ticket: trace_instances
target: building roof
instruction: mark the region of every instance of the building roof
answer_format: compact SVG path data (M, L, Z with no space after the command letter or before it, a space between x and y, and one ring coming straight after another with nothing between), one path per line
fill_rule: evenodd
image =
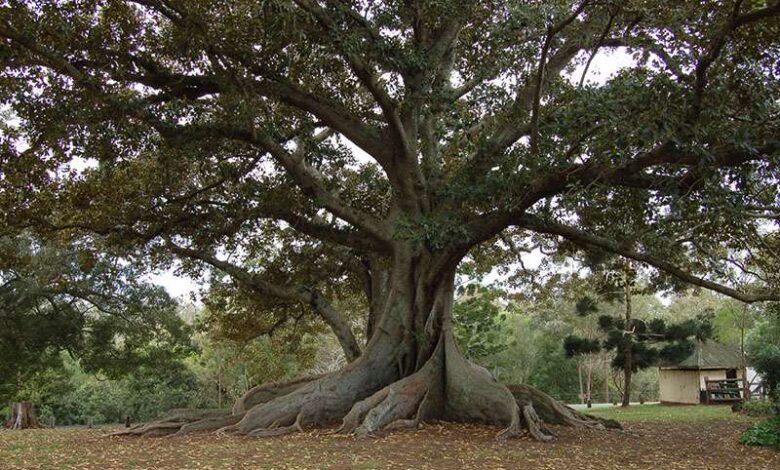
M704 370L713 369L735 369L743 367L742 355L739 347L734 345L727 345L716 342L712 340L708 340L704 342L697 342L693 352L683 360L673 364L663 364L661 368L670 369Z

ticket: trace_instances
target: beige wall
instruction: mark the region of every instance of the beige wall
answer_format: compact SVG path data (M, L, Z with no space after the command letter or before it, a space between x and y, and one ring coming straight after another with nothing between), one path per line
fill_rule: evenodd
M700 390L705 390L705 377L711 380L717 380L726 379L726 370L683 370L661 369L659 375L660 401L671 403L698 404L700 399ZM742 370L737 369L737 378L742 378Z
M699 375L698 371L682 370L669 370L661 369L659 374L660 398L660 402L692 404L698 404L700 388L699 385Z
M710 380L719 380L726 379L726 372L725 368L720 370L703 370L699 371L700 386L703 391L705 388L705 378L708 378ZM742 378L743 376L741 369L737 369L737 378Z

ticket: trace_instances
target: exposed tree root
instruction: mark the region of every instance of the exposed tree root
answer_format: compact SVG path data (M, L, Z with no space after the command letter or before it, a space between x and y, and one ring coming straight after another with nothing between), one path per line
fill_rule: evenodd
M268 402L274 399L288 394L304 386L309 383L322 378L324 375L317 375L293 379L289 381L264 384L254 387L246 392L243 396L236 401L233 408L233 413L243 413L257 405Z
M525 431L521 428L520 409L511 392L503 385L497 382L487 370L467 360L460 351L451 333L447 331L444 336L445 352L445 390L446 396L444 414L445 419L462 422L477 422L506 427L495 436L501 440L521 435Z
M579 413L537 390L526 386L513 386L512 390L494 380L487 370L468 361L460 352L454 340L449 334L445 334L428 362L416 373L383 388L353 406L344 418L338 431L362 436L371 435L378 431L417 427L426 417L452 421L475 422L505 426L497 435L497 439L506 439L528 433L537 440L549 442L555 435L545 424L545 420L537 414L536 406L540 407L550 423L584 427L605 428L604 422Z
M182 425L178 432L174 433L177 436L185 435L197 432L202 432L215 431L224 427L238 423L246 413L238 413L220 417L207 418L192 422Z
M439 378L441 371L442 349L440 345L426 364L417 372L381 389L367 398L356 403L343 419L339 432L348 433L353 433L358 436L369 436L382 429L389 430L407 428L416 428L421 421L430 403L428 399L432 387Z
M531 386L519 384L506 386L510 391L521 408L527 404L533 404L535 410L543 421L550 424L567 425L578 427L586 427L600 429L606 428L613 429L621 429L621 425L617 422L613 420L606 419L589 416L579 412L558 401L541 391Z
M355 403L359 402L383 387L398 380L399 371L387 362L388 355L378 355L372 357L364 356L349 364L341 371L316 378L288 383L292 391L251 407L241 421L233 425L222 428L217 432L259 436L279 435L299 430L306 426L315 425L326 425L337 422L346 416ZM243 400L245 406L257 399L256 398ZM259 388L252 393L254 397L260 396Z
M533 404L528 404L523 407L522 412L528 432L537 440L542 441L547 441L552 440L554 436L550 431L546 429L543 423L536 413Z
M389 396L390 392L389 387L386 387L367 398L356 403L355 404L344 418L341 425L336 432L345 433L352 433L359 427L367 413L380 404Z
M255 387L237 402L232 413L225 410L178 410L157 421L122 431L116 435L179 435L202 431L213 431L261 437L277 436L302 431L306 426L330 424L341 420L340 432L363 436L369 436L381 431L413 428L430 419L461 422L478 422L502 427L496 438L503 439L527 434L540 441L550 441L555 435L544 423L601 429L620 427L616 422L587 416L559 402L535 388L524 385L506 386L496 381L487 370L467 360L460 351L451 333L444 331L431 356L420 369L410 375L399 379L400 369L384 361L362 358L350 364L342 371L329 375Z
M511 420L508 426L497 434L496 437L497 440L504 440L513 437L517 437L521 435L525 432L521 426L520 414L520 410L519 406L515 402L511 416Z
M303 432L303 429L301 425L301 420L305 414L301 411L297 415L295 420L292 425L286 426L279 426L275 423L267 429L258 429L251 432L247 435L254 437L270 437L283 435L295 432Z
M310 419L306 413L307 405L324 399L315 384L310 382L295 389L290 393L256 405L248 410L242 419L234 424L226 426L218 430L219 433L251 435L258 437L279 435L294 431L302 427L302 421Z
M355 404L343 419L339 431L365 437L378 431L417 427L424 419L439 419L455 421L476 422L507 426L498 436L502 439L522 434L520 408L508 389L494 380L486 370L468 361L460 352L452 335L448 331L439 342L430 358L419 371L387 386Z
M159 419L155 421L134 426L125 430L110 434L114 436L143 436L152 437L165 436L177 433L185 426L190 426L190 429L196 428L199 423L208 423L218 420L224 420L230 416L229 410L219 410L209 409L205 410L185 409L175 409ZM212 430L217 428L210 428L207 426L199 425L203 426L203 430Z

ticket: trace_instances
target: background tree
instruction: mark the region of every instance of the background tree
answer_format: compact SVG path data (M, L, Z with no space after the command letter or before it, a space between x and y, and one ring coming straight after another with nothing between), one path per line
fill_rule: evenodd
M482 288L477 285L469 285L462 290L453 307L454 333L465 356L478 362L480 359L495 355L507 350L509 338L505 328L506 316L500 304L502 293L496 289Z
M624 305L624 320L622 332L614 331L606 322L599 319L599 326L607 333L608 338L605 344L606 348L619 350L617 355L622 359L623 381L623 389L622 406L627 407L630 403L631 381L633 371L639 368L634 364L643 362L644 358L634 358L635 349L633 338L637 327L632 316L632 298L637 272L630 262L624 261L618 263L604 273L605 288L618 288L621 292ZM617 339L618 334L623 336ZM649 363L641 368L648 367ZM611 326L619 328L616 324ZM613 363L618 360L617 356Z
M742 434L740 441L744 444L770 446L780 450L780 309L778 303L772 303L765 308L756 326L749 334L746 341L746 348L751 364L760 375L772 406L770 416L765 421L753 424Z
M778 305L773 303L764 313L763 317L749 336L747 342L747 352L751 363L761 377L769 397L775 404L776 414L780 414L780 397L778 393L780 386L780 318Z
M234 413L186 429L217 428L253 435L277 434L341 419L343 430L366 434L431 418L486 422L504 426L502 438L529 430L537 439L550 440L537 419L581 425L596 425L534 390L515 395L464 358L452 334L453 283L460 265L503 266L518 258L512 247L533 243L598 248L651 266L663 282L689 282L749 302L780 298L776 284L760 269L748 290L729 288L730 276L769 235L760 228L777 213L778 21L780 3L770 2L521 2L383 2L111 0L28 2L15 0L0 5L0 99L16 119L0 140L0 227L28 225L47 235L90 237L137 263L163 268L181 260L183 272L197 275L208 269L226 275L259 298L275 297L291 307L304 304L330 326L351 363L340 371L310 380L250 391L234 406ZM366 344L362 345L328 294L359 289L365 294ZM618 48L634 59L601 86L586 80L591 56ZM156 433L176 431L170 423L141 429Z
M712 314L701 313L697 318L675 323L667 323L663 318L657 317L644 320L637 318L632 311L632 300L636 274L627 264L619 264L617 270L608 270L601 285L606 298L614 301L615 297L623 304L623 315L616 317L609 315L599 315L598 326L605 336L602 341L570 334L564 341L564 348L568 357L580 357L593 354L602 350L614 353L612 367L623 373L622 391L622 407L630 406L631 390L631 380L633 372L666 362L677 362L693 352L696 341L704 341L712 336ZM598 303L592 297L583 297L577 303L577 315L586 316L598 312ZM613 291L611 287L618 287L620 291Z
M40 240L23 233L15 237L0 237L0 357L0 374L6 382L0 388L0 400L31 401L33 388L29 382L43 384L48 371L62 367L63 352L79 359L86 369L117 377L144 366L163 367L184 356L189 346L189 335L186 325L176 316L176 305L161 288L148 284L131 268L108 256Z

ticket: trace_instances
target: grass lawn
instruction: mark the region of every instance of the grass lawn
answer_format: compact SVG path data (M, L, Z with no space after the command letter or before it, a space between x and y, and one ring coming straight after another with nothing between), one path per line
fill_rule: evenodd
M729 405L711 405L707 406L693 405L688 406L680 405L673 406L657 404L650 404L646 405L633 405L625 409L619 406L602 408L596 408L582 411L594 416L613 419L623 422L654 422L673 423L677 422L684 423L701 422L723 420L732 420L736 421L743 420L747 423L751 420L741 415L733 413Z
M280 437L261 439L235 436L201 435L167 438L104 437L105 433L114 429L61 428L18 431L0 430L0 470L33 469L320 469L538 469L559 470L596 469L780 469L780 452L740 445L736 439L752 420L731 413L728 407L669 407L657 405L643 405L624 410L617 408L592 410L593 414L624 421L626 431L608 431L555 427L556 439L549 443L539 443L526 437L499 442L495 440L496 428L476 425L427 424L419 430L398 432L365 439L329 434L320 430Z

